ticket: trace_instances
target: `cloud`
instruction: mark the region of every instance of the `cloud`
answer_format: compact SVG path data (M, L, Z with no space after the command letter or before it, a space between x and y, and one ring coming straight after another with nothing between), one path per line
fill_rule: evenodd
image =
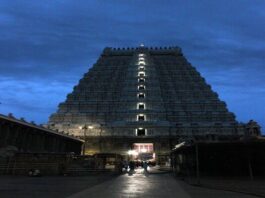
M0 97L1 106L0 107L0 112L6 114L10 112L14 113L15 116L20 117L24 117L29 120L34 120L40 123L46 121L51 112L55 111L59 103L65 100L66 94L72 91L72 83L54 81L49 83L37 80L38 81L30 80L20 80L9 78L0 78L0 90L4 90L5 94L1 94Z

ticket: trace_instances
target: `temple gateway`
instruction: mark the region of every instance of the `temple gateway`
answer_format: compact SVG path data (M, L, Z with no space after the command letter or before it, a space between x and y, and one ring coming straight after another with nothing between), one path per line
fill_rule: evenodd
M137 48L105 48L98 60L82 78L67 97L66 101L60 104L57 112L51 115L48 124L50 128L66 132L85 139L84 154L90 155L97 153L116 153L132 157L136 159L155 160L159 162L166 161L170 151L175 145L184 141L223 141L236 140L248 133L260 134L259 126L253 121L248 125L237 123L234 114L227 109L226 103L220 100L217 93L213 91L200 74L187 60L179 47L148 48L143 45Z

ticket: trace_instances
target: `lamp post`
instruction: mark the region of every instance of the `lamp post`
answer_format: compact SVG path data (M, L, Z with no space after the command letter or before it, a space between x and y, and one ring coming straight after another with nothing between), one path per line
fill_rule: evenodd
M93 129L93 126L89 125L91 126L87 126L86 123L84 126L80 127L78 127L84 131L84 142L83 151L83 155L85 155L86 147L86 141L87 137L86 139L87 135L87 129Z
M102 152L102 128L104 125L105 124L100 124L100 134L99 145L100 149L99 147L100 152Z
M83 151L83 155L85 155L86 147L86 132L88 128L87 125L85 125L82 127L81 128L84 132L84 140Z

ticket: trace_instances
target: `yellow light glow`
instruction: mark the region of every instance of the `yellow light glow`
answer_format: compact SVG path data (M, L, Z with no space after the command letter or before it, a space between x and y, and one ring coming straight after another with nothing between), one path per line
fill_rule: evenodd
M93 129L95 127L91 126L88 126L89 129Z
M139 153L144 153L146 152L153 153L154 149L153 151L153 143L134 143L133 146L133 150L137 151Z
M138 154L139 153L134 150L130 150L126 153L128 153L128 155L132 155L137 156Z
M144 148L140 150L141 152L146 153L147 151L148 150Z

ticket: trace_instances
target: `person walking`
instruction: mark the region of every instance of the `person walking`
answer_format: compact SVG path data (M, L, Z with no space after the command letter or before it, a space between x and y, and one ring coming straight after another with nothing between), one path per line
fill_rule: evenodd
M132 171L133 172L135 168L135 163L132 161L130 161L129 164L130 171Z
M146 161L144 161L143 164L144 172L148 172L147 167L148 169L148 165Z

